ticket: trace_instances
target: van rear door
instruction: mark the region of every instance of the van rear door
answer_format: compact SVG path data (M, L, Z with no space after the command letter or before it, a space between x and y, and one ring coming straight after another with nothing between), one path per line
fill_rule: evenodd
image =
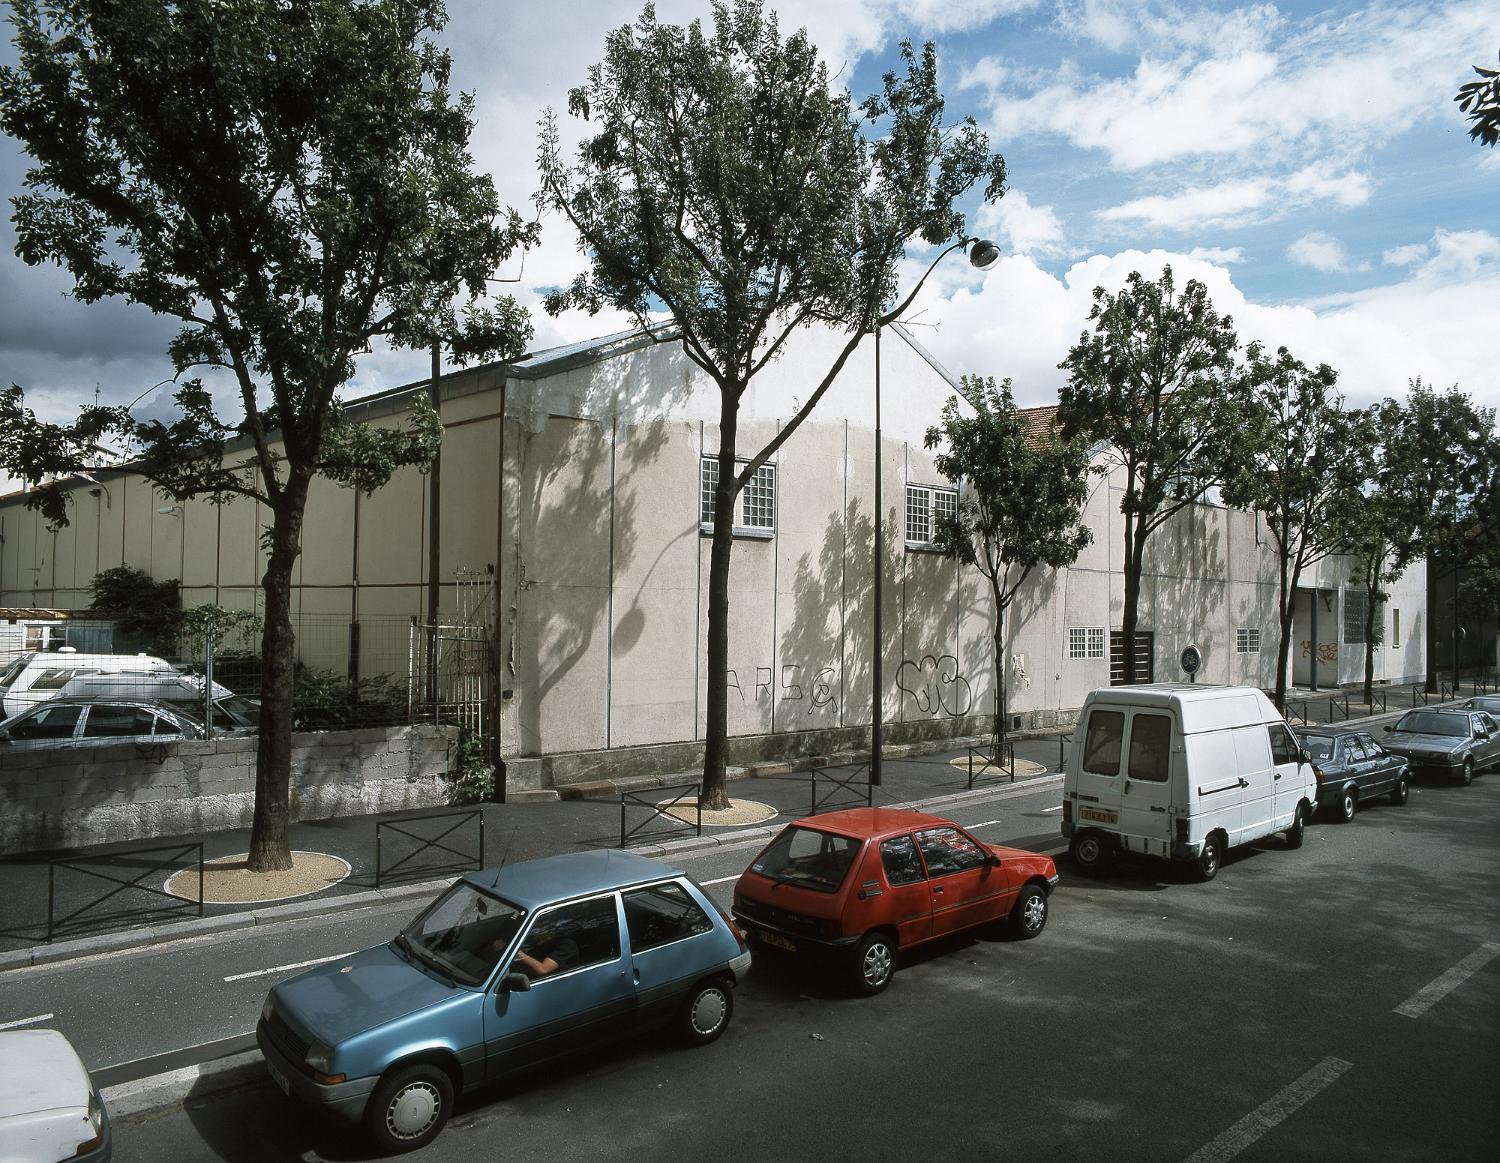
M1128 837L1140 838L1141 843L1126 842L1131 849L1162 857L1170 855L1171 831L1169 808L1172 799L1169 778L1173 737L1173 720L1167 713L1137 709L1130 714L1127 729L1126 761L1120 800L1120 831Z
M1119 832L1122 789L1123 748L1126 714L1123 709L1097 706L1090 709L1082 729L1082 750L1078 760L1076 825L1080 828L1094 827L1110 833Z

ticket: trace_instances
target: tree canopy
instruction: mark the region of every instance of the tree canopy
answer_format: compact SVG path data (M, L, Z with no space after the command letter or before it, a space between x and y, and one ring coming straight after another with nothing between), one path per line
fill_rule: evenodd
M572 161L564 160L558 123L550 112L541 122L539 205L562 214L576 229L589 269L547 298L548 310L619 308L653 331L664 312L687 357L718 386L721 401L709 584L708 687L703 803L726 806L725 775L729 571L735 498L819 402L866 333L901 316L922 283L897 297L897 266L911 244L944 248L936 258L968 242L957 200L982 180L986 200L1003 194L1004 162L971 119L947 123L934 50L901 43L898 66L885 76L882 89L859 104L835 85L804 31L783 37L776 19L756 0L713 3L711 26L663 24L648 5L636 22L608 35L603 58L569 95L568 112L590 126ZM805 324L823 324L846 336L827 366L806 369L807 390L774 439L741 458L737 443L738 404L752 381Z
M1004 664L1004 615L1027 580L1040 565L1056 570L1072 563L1093 538L1083 519L1090 473L1088 450L1081 439L1063 440L1053 425L1033 433L1015 406L1009 378L997 385L993 377L966 375L960 380L966 409L955 396L946 403L939 424L926 430L925 447L941 449L934 460L939 473L961 485L956 515L938 519L934 541L945 554L977 569L990 584L994 621L995 671L997 706L996 739L1004 742L1007 686Z
M1070 376L1059 392L1058 424L1065 439L1081 436L1106 445L1106 464L1122 474L1124 604L1122 614L1124 682L1135 682L1135 643L1144 555L1149 537L1176 513L1201 498L1236 460L1243 429L1235 418L1245 405L1245 388L1236 363L1237 339L1231 318L1217 313L1202 282L1190 279L1179 294L1169 265L1155 281L1133 271L1117 293L1096 286L1089 318L1093 332L1085 331L1059 366Z
M498 263L535 234L515 213L502 211L490 177L476 171L468 150L474 103L449 88L449 57L430 39L447 21L441 0L173 0L12 0L18 64L0 71L0 128L20 141L32 159L24 193L13 200L18 254L27 264L59 264L72 275L74 296L86 303L115 296L182 323L168 351L179 376L205 369L230 383L237 405L221 420L209 384L190 377L175 392L181 418L170 423L138 420L127 408L85 408L73 425L48 425L27 409L18 388L0 398L0 466L30 482L87 470L112 449L116 466L145 475L176 497L253 497L268 508L261 730L251 866L260 870L290 865L286 831L290 761L291 581L310 481L318 475L367 492L404 465L426 465L441 438L436 415L415 403L405 429L348 423L337 395L373 341L413 347L447 340L458 356L520 353L530 332L524 312L510 299L461 312L454 301L474 305ZM41 488L30 496L55 521L67 519L60 489Z
M1454 99L1470 121L1470 138L1483 145L1493 147L1500 141L1500 70L1476 65L1472 68L1479 78L1461 85Z

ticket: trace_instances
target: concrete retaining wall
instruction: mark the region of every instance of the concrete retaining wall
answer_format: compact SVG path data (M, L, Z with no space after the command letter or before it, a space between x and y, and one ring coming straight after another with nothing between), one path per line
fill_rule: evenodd
M146 746L95 747L12 754L0 761L0 855L249 827L253 816L256 740L249 737ZM447 799L446 772L457 741L457 728L422 726L300 733L293 736L291 810L294 821L445 805Z

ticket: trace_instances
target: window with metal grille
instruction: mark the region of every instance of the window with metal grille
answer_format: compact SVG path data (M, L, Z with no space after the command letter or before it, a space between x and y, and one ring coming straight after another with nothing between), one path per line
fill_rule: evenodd
M934 545L940 518L955 518L958 511L958 493L956 488L936 486L908 485L906 491L906 541L909 547L929 547Z
M1391 645L1393 649L1399 647L1400 641L1400 613L1399 609L1392 609L1392 622Z
M1076 659L1096 659L1104 657L1104 629L1100 627L1069 627L1068 657Z
M758 533L773 533L775 526L775 466L769 463L760 466L736 499L734 530ZM711 531L713 522L714 495L718 485L719 474L717 457L705 456L700 459L700 525L703 530ZM749 463L737 460L737 464Z
M1240 654L1260 653L1260 629L1256 627L1241 627L1236 630L1236 651Z
M1343 609L1344 617L1344 642L1354 644L1362 644L1365 640L1365 624L1368 608L1368 594L1363 589L1345 589Z

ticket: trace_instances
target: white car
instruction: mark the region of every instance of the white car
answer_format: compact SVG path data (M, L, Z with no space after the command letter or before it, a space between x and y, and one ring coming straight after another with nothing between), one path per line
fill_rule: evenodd
M106 1109L86 1069L67 1037L54 1029L0 1031L0 1159L7 1163L61 1163L67 1161L106 1163L111 1157L111 1133Z
M143 654L85 654L66 647L54 652L25 652L0 669L0 719L16 715L33 705L56 697L68 683L81 676L112 675L124 680L130 676L144 682L151 676L177 674L177 668L164 660Z

